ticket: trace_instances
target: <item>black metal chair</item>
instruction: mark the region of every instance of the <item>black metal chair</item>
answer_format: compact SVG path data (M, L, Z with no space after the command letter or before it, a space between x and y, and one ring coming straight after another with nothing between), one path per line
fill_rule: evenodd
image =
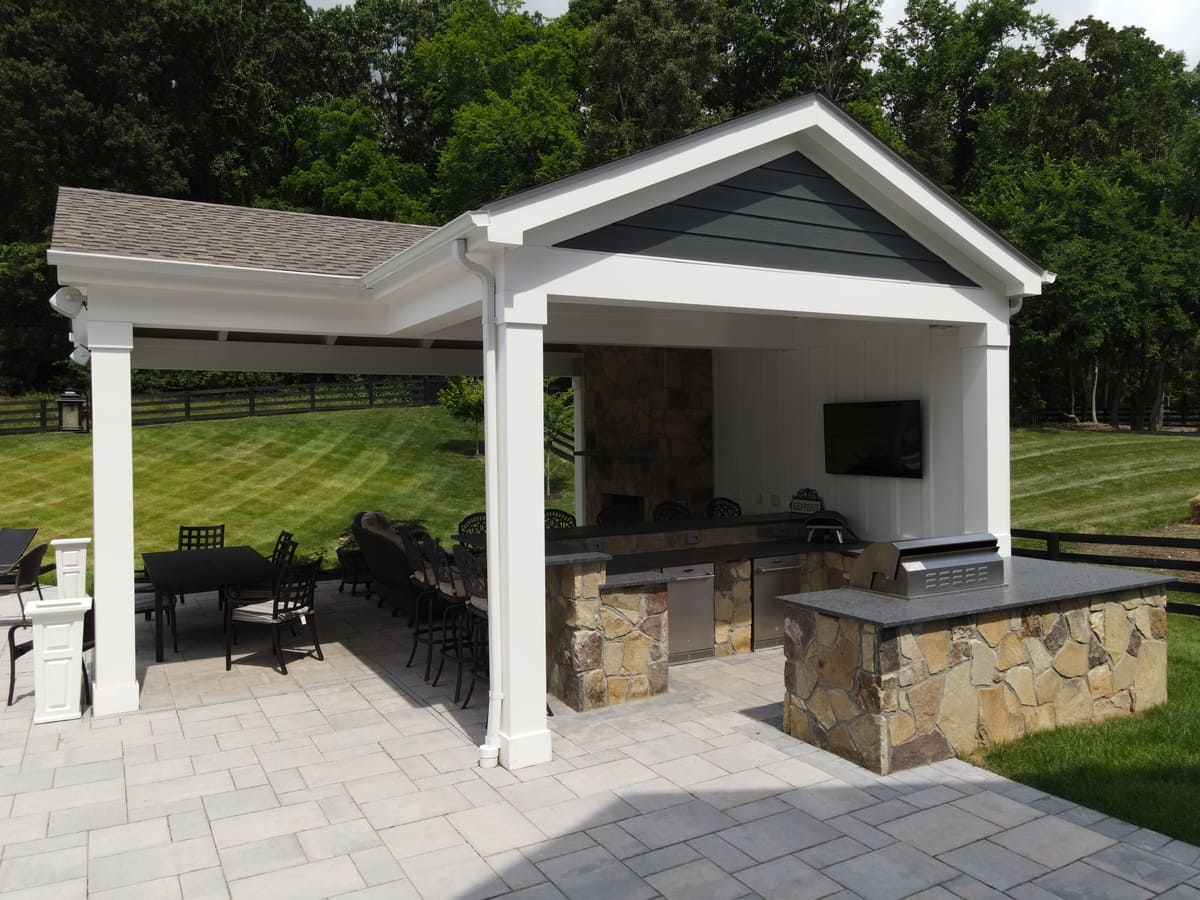
M236 606L261 602L273 598L277 592L282 580L290 569L298 546L297 542L288 537L277 542L276 549L271 558L272 564L276 566L277 573L273 582L228 587L221 601L224 606Z
M413 632L413 644L406 667L411 666L415 658L418 647L422 644L426 645L425 681L431 676L434 643L444 643L446 622L446 607L460 601L456 587L453 569L443 548L428 533L420 532L413 536L421 558L421 575L414 579L420 586L416 602Z
M179 526L178 550L192 550L220 548L224 546L225 524L192 526Z
M18 659L32 651L33 647L32 640L16 642L16 631L30 626L25 611L24 593L33 591L37 593L38 599L42 598L39 577L43 572L42 561L48 548L48 544L42 543L28 550L18 561L12 573L12 582L0 586L0 594L15 595L19 604L20 616L7 619L4 623L9 625L8 638L8 646L10 665L10 673L8 697L8 706L13 704L15 685L15 666ZM51 570L55 567L51 564L47 569Z
M286 530L281 530L278 536L271 555L270 560L272 564L278 567L286 565L290 562L291 558L288 552L288 544L293 542L294 535L290 532Z
M273 650L277 656L282 674L287 675L287 669L283 651L281 625L293 626L298 622L309 626L317 660L324 660L315 625L315 583L324 558L319 556L315 561L299 566L290 566L284 573L270 599L243 605L229 604L227 608L226 655L226 671L231 669L232 644L235 638L234 631L238 624L270 625L273 630Z
M682 503L673 500L661 502L652 510L652 521L660 522L691 519L692 515L690 509Z
M723 497L714 497L707 504L705 510L706 517L710 519L733 519L742 517L742 510L739 503L729 498Z
M470 685L460 708L466 709L478 680L489 681L489 671L488 592L486 568L478 558L463 559L459 566L467 597L463 615L464 633L467 644L465 655L470 662ZM458 700L458 689L454 699Z
M486 512L476 512L466 516L459 522L457 533L461 535L485 535L487 529Z
M177 549L182 551L189 550L211 549L224 547L225 524L212 525L192 526L183 525L179 526ZM177 599L180 604L184 604L184 595L180 594ZM224 598L222 595L219 599L219 604L223 606Z
M473 598L472 589L480 580L481 561L467 548L457 544L453 550L455 596L446 602L443 614L442 643L438 670L432 682L436 687L448 658L456 663L456 676L454 702L459 702L465 665L474 664L473 647L468 611Z
M573 528L577 527L577 521L575 517L572 513L556 508L545 508L545 530L549 531L556 530Z

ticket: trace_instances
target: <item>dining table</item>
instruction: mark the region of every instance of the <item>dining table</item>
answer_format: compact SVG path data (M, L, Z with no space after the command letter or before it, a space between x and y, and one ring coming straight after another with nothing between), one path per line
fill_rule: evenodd
M227 588L272 581L278 576L278 568L251 546L231 546L218 548L148 552L142 555L147 579L155 588L155 644L156 660L160 662L164 659L163 613L164 597L174 594L190 594L216 590L224 592Z

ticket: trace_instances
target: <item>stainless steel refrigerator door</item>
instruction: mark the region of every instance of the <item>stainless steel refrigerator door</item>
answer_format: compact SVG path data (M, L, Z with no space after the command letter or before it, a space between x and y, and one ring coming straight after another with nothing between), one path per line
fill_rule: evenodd
M670 660L675 662L712 656L714 646L714 623L713 566L709 564L691 566L665 567L662 573L674 579L668 585L668 651Z
M806 587L807 575L807 562L805 554L753 559L753 623L752 646L754 650L780 645L783 640L783 625L787 606L776 598L782 595L801 592Z

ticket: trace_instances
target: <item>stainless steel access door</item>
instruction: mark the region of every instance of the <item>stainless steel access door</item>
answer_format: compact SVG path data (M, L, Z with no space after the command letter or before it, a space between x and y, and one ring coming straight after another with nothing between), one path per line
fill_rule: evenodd
M752 645L755 650L781 644L783 640L783 626L787 606L776 598L777 596L801 592L806 588L807 561L804 554L753 559L753 624Z
M664 567L663 574L672 578L668 585L668 651L670 661L677 662L713 656L714 643L714 576L712 563L690 566Z

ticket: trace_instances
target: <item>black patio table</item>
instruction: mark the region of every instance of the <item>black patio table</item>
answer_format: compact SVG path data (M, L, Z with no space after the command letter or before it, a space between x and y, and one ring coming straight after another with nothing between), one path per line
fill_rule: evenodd
M0 577L12 571L25 553L37 532L37 528L20 529L8 528L0 528Z
M228 547L194 550L150 552L142 554L147 578L155 586L155 642L156 660L162 662L164 657L163 612L163 594L196 593L274 580L278 574L278 569L251 546L233 546Z

